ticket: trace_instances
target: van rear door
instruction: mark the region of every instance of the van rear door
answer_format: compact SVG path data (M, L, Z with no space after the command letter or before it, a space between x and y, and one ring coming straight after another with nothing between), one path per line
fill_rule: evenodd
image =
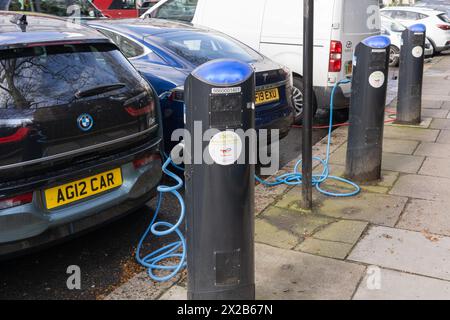
M303 73L303 1L299 0L267 0L265 10L260 39L261 44L260 51L273 60L287 66L296 73L302 75ZM314 86L325 86L327 83L327 75L329 52L329 47L334 4L336 0L316 0L315 4L314 27Z
M336 3L337 6L340 1L341 3L340 7L336 6L332 34L332 40L340 41L342 45L342 68L337 78L338 81L344 77L352 75L352 64L353 56L356 45L366 38L372 36L380 34L380 25L379 0L341 0ZM329 75L333 77L337 75Z
M200 0L198 10L193 22L222 32L237 39L258 51L259 51L259 38L266 0L230 0L222 1Z

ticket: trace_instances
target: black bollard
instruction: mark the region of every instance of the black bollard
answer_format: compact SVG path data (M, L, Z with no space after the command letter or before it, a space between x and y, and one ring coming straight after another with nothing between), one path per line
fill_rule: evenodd
M346 169L346 176L354 181L373 181L381 178L382 149L384 125L385 107L387 91L390 39L384 36L374 36L366 39L357 46L355 51L351 101L350 104L350 124L348 138Z
M406 29L402 34L402 38L403 44L401 48L400 59L399 84L398 95L397 118L396 123L401 124L420 124L421 120L422 96L423 73L424 65L424 52L426 36L426 27L422 24L416 24Z
M246 160L242 163L237 161L245 153L245 159L249 155L251 147L248 141L231 130L241 129L245 131L255 127L255 76L251 65L232 60L215 60L198 67L188 78L185 85L186 91L186 129L190 134L192 142L186 149L191 159L191 164L186 163L186 187L188 294L189 300L255 300L254 227L254 185L255 165ZM202 155L203 151L211 157L213 164L208 165L204 159L199 162L195 158ZM209 129L217 130L210 139L203 139L204 132ZM200 123L203 129L199 133L195 129ZM195 141L200 140L201 146L195 146ZM201 133L202 137L194 136Z

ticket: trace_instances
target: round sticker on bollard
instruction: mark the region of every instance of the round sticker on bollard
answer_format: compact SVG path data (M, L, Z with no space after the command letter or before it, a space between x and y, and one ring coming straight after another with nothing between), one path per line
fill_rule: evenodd
M385 81L385 76L383 72L379 71L376 71L372 73L369 78L369 82L371 86L377 89L382 87L384 85Z
M237 161L241 155L242 151L242 141L238 134L234 132L230 131L222 131L213 136L208 147L209 152L214 162L220 165L225 166L231 165Z
M423 55L424 50L423 49L421 46L417 46L412 49L412 55L416 58L421 58Z

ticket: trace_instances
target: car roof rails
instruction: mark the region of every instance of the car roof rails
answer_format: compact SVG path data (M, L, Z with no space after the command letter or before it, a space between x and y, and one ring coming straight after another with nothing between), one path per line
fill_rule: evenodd
M26 32L26 29L28 25L27 16L24 14L18 14L12 17L10 21L12 23L19 26L22 32Z

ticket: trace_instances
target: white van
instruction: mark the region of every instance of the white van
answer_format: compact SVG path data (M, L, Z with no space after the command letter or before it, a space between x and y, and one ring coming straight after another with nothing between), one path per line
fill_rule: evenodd
M187 21L221 31L245 43L273 60L290 68L294 74L294 97L297 119L301 119L303 106L303 91L301 78L303 73L303 1L299 0L162 0L142 16L155 18ZM315 0L314 73L314 84L316 99L316 108L328 108L332 87L341 79L351 76L353 52L357 44L367 37L380 34L379 0ZM348 108L350 96L350 85L344 85L337 93L335 97L335 108Z

